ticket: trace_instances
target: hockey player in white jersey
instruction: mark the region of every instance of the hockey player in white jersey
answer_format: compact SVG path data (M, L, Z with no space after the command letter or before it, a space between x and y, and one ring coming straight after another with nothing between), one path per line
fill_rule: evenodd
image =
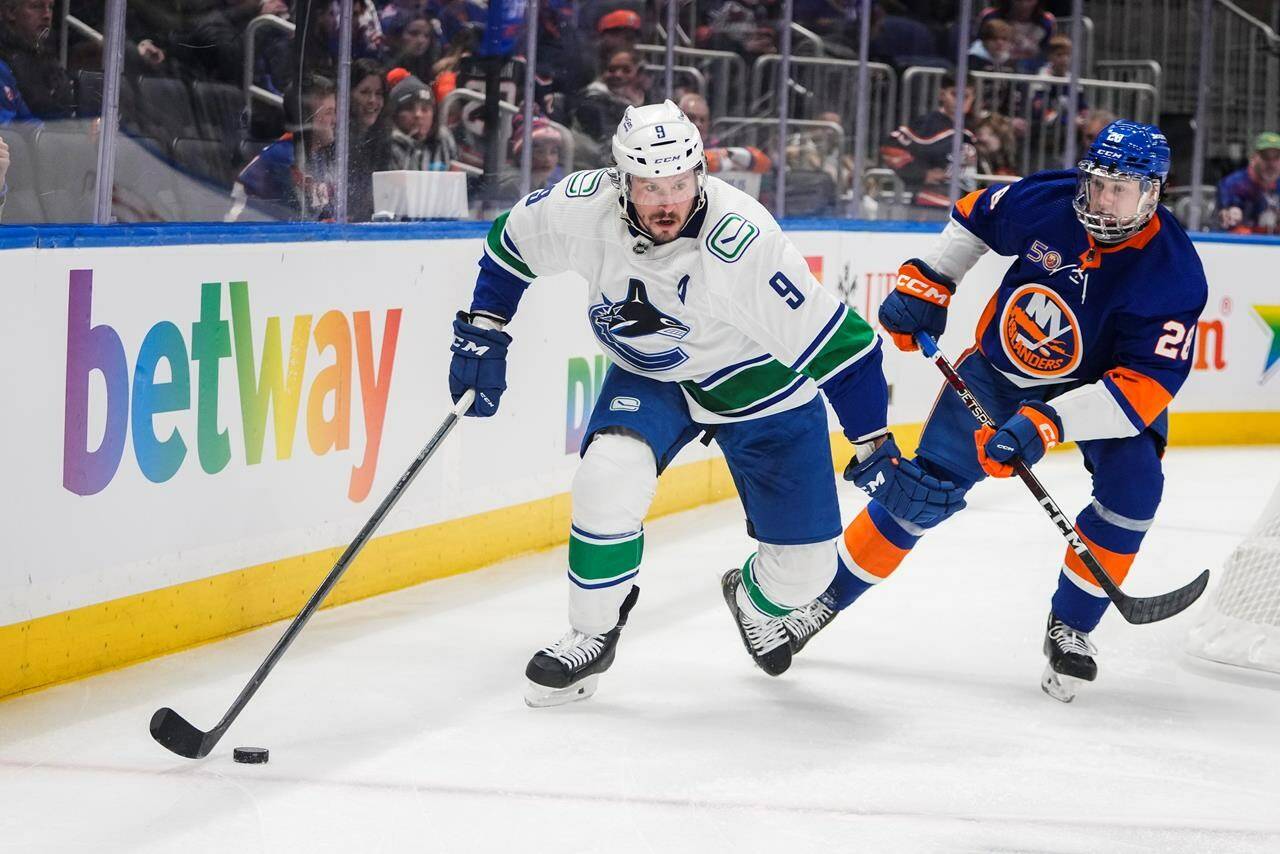
M455 401L470 388L477 392L470 416L492 416L498 409L510 336L504 331L528 285L537 277L573 270L588 281L587 321L612 363L587 428L572 489L573 507L568 559L570 630L528 662L526 702L536 707L587 698L614 659L619 635L637 598L645 519L659 476L682 447L702 433L714 432L740 494L757 551L722 577L722 589L745 646L759 667L776 676L791 664L785 618L823 591L836 573L835 538L841 531L825 409L816 394L821 388L858 453L844 474L907 519L935 521L963 506L955 488L902 459L886 427L887 391L881 367L881 343L866 321L813 279L805 261L768 212L751 197L706 174L700 133L672 102L628 109L612 141L616 168L574 173L552 187L533 192L496 220L488 236L471 307L455 319L449 387Z

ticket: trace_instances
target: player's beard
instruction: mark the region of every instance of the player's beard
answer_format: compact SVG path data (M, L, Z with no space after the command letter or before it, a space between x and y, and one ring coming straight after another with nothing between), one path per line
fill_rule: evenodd
M656 244L663 244L676 239L689 214L682 215L678 208L673 206L669 208L663 208L654 213L642 216L641 226L653 237Z

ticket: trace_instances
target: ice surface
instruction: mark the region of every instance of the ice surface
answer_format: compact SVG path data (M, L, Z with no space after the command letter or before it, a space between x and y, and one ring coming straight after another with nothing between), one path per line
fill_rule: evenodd
M1039 691L1043 624L1063 547L1060 537L1019 483L979 485L966 512L927 537L892 581L869 594L806 649L786 676L773 680L751 666L720 598L718 576L750 549L736 500L651 523L639 597L614 665L592 700L555 709L531 710L522 704L523 668L530 654L565 630L563 548L319 614L211 756L197 763L170 755L150 740L146 726L153 709L169 704L202 728L213 725L283 629L281 624L191 651L0 704L0 851L40 852L763 851L1280 852L1280 680L1189 660L1179 649L1192 615L1137 628L1110 613L1097 633L1101 676L1067 707ZM1126 588L1137 594L1164 592L1221 563L1280 480L1280 449L1174 450L1167 455L1165 503ZM1063 507L1082 507L1089 485L1075 452L1049 456L1036 470ZM270 747L270 765L236 765L230 751L241 743ZM842 490L846 521L861 501L855 490Z

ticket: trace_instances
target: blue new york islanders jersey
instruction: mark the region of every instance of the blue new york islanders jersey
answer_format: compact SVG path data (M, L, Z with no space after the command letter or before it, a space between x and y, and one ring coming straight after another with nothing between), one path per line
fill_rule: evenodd
M979 191L962 198L953 209L953 218L998 254L1015 257L982 314L976 333L977 346L995 368L1020 387L1103 382L1138 432L1147 428L1166 408L1189 374L1196 324L1207 299L1207 284L1200 260L1188 236L1167 209L1161 207L1142 231L1119 244L1098 244L1077 220L1072 205L1077 183L1075 170L1037 173L1011 185Z

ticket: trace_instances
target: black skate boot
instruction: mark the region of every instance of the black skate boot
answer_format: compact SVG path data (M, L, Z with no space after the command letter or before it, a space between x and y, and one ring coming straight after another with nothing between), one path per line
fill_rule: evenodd
M525 695L526 704L535 708L554 706L588 698L594 694L598 683L599 675L607 670L613 662L621 630L626 624L629 613L638 598L638 586L633 586L620 608L618 622L614 628L602 634L588 635L572 629L555 643L536 652L526 667L526 675L529 680Z
M828 607L820 597L807 605L794 611L782 619L787 635L792 657L798 654L813 637L833 621L839 612Z
M1097 674L1097 666L1092 656L1097 654L1097 650L1090 640L1088 633L1076 630L1064 623L1051 612L1049 615L1043 649L1049 660L1040 684L1046 694L1064 703L1074 700L1079 683L1083 681L1093 681Z
M781 618L754 619L742 612L737 603L736 594L742 582L741 569L736 567L726 572L722 578L722 592L726 603L733 615L745 647L757 665L769 675L776 676L786 671L791 663L791 651L788 635Z

